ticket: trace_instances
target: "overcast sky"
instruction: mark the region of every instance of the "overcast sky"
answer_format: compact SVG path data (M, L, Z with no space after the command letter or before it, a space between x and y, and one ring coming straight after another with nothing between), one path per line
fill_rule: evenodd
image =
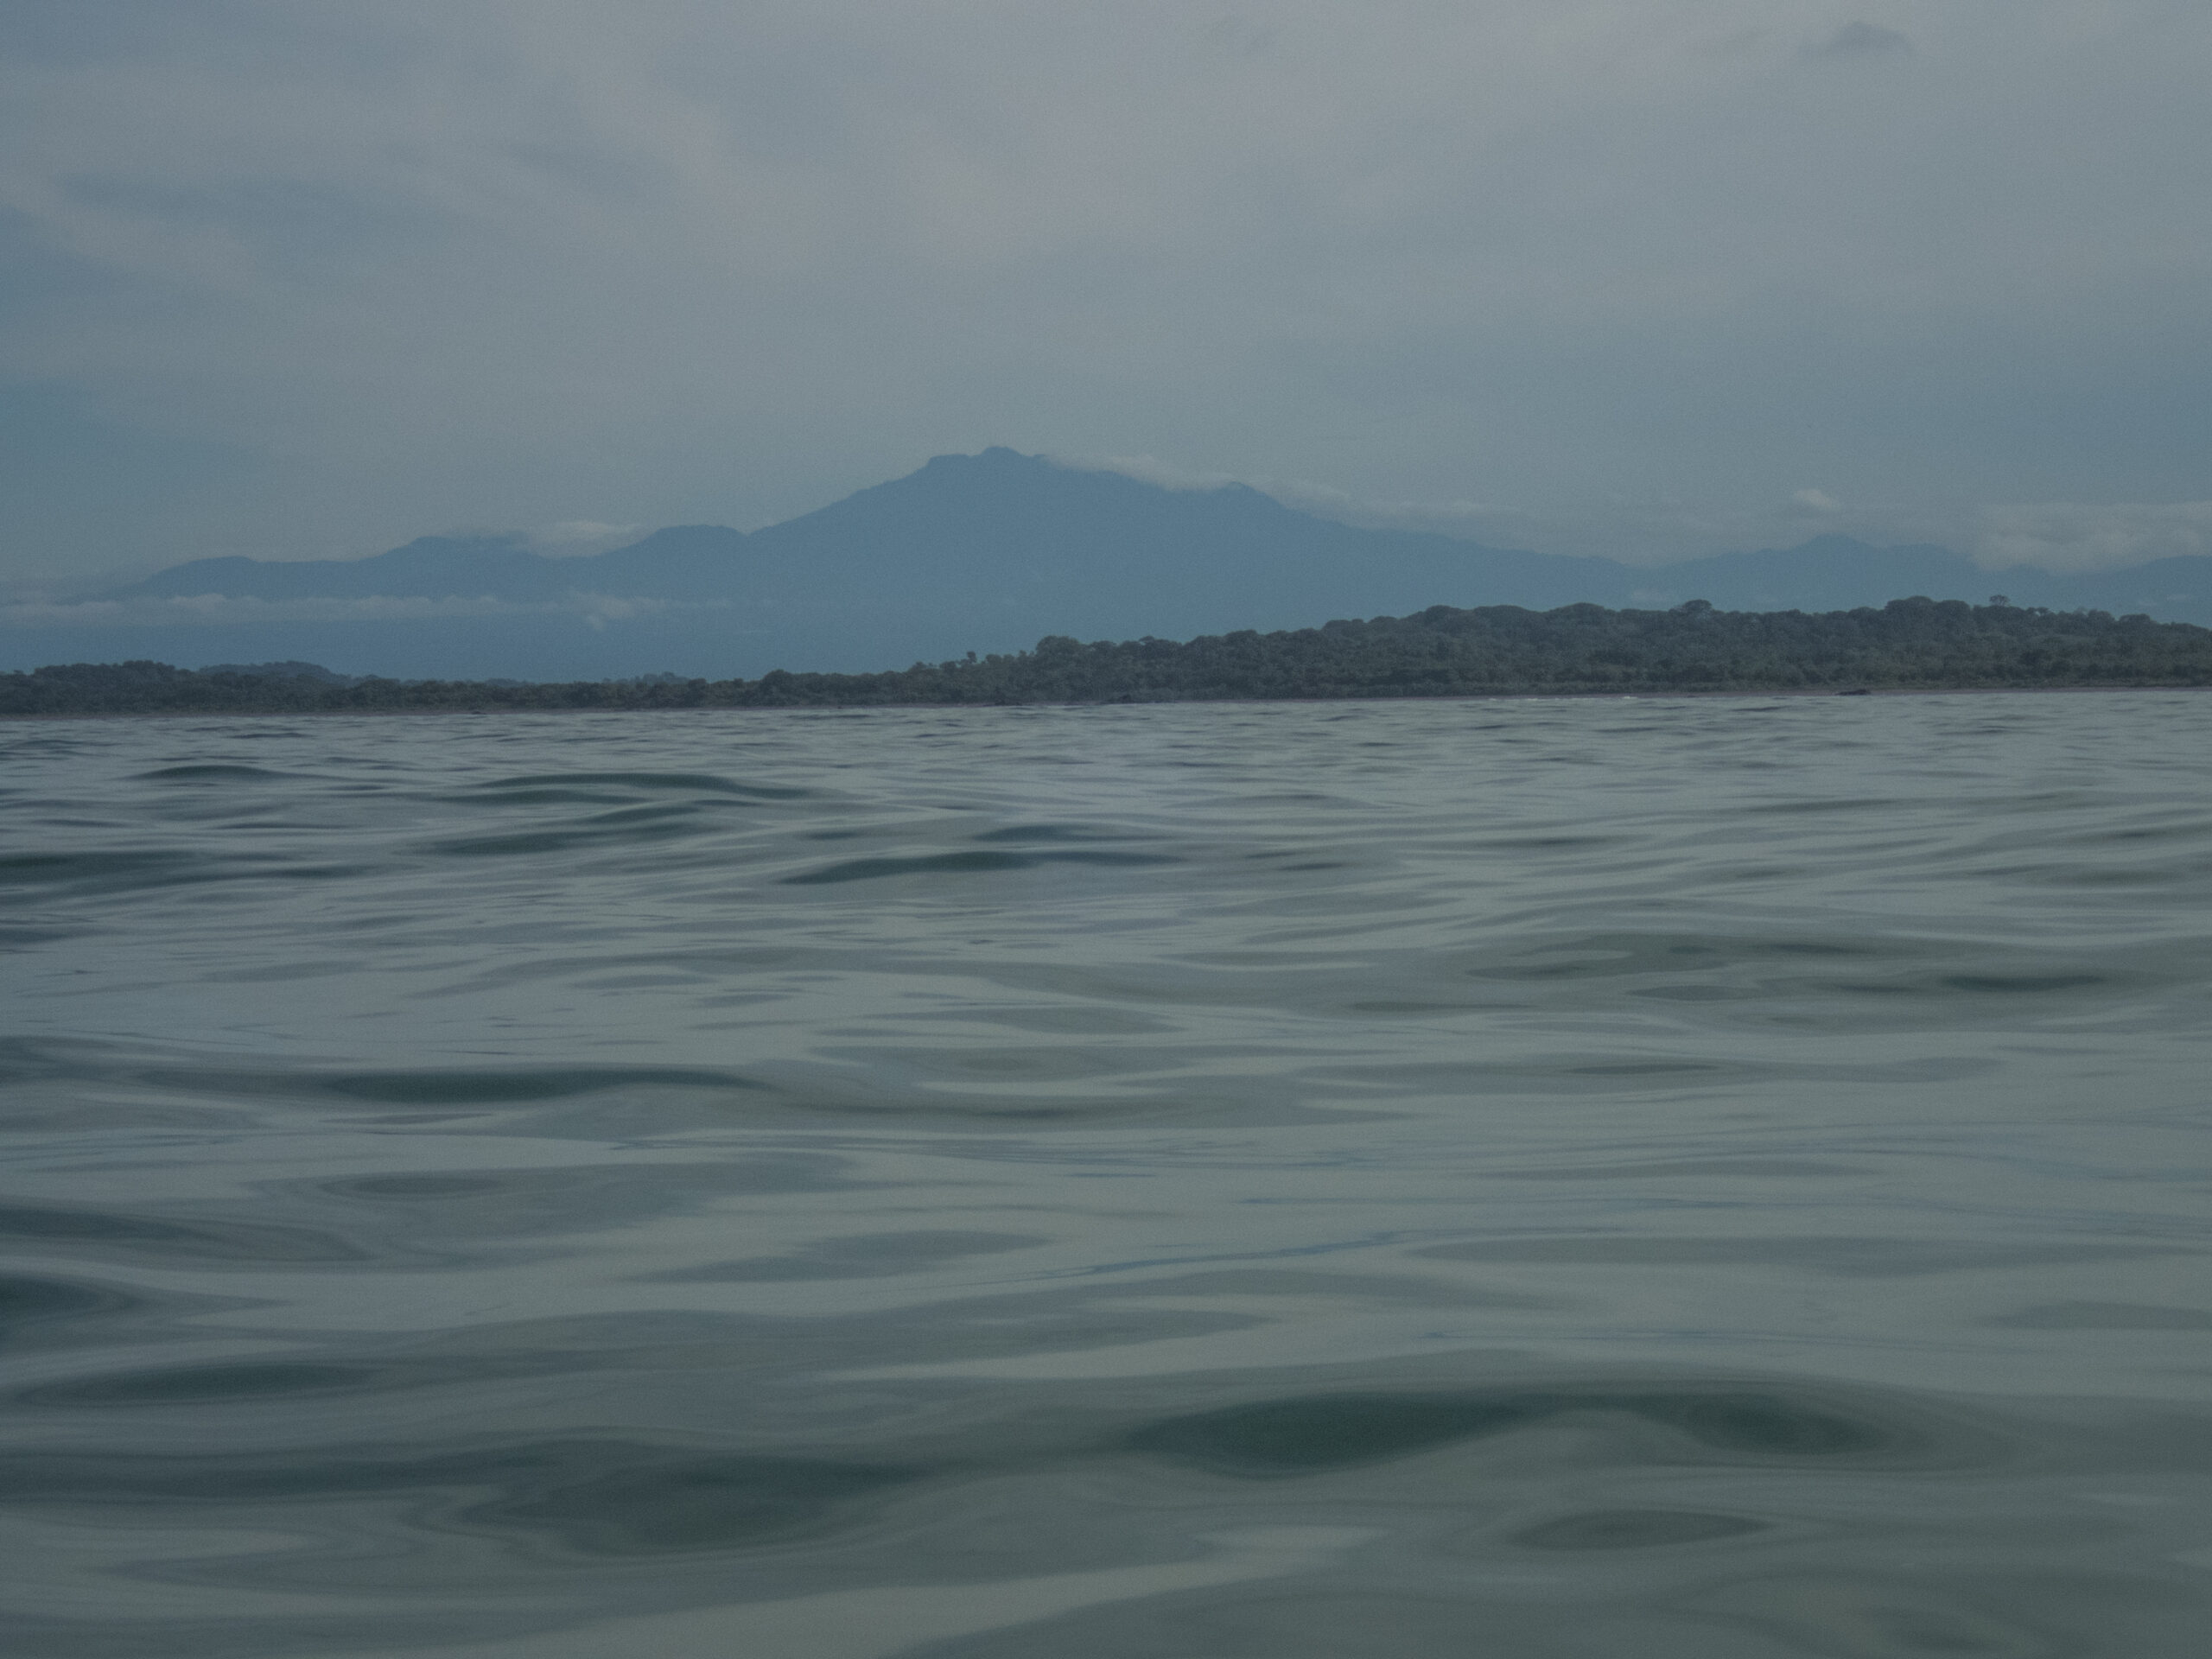
M773 522L950 452L997 443L1183 480L1233 476L1345 515L1434 525L1496 543L1647 559L1793 543L1827 530L2075 568L2212 547L2212 6L2201 0L0 0L0 530L15 577L137 569L212 554L353 556L454 527L532 528L581 550L626 525Z

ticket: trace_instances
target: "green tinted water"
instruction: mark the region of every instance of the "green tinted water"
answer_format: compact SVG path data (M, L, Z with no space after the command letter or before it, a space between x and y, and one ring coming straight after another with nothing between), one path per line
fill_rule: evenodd
M28 724L0 728L0 1544L10 1652L44 1656L1204 1656L2194 1655L2211 1605L2212 699L2148 694Z

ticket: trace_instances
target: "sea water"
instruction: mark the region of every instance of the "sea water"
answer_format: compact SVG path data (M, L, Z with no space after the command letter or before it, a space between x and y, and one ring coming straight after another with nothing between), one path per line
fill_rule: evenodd
M2183 1656L2212 1650L2212 697L2115 694L29 722L1 728L0 1632L20 1659L362 1655L486 1659L1027 1659Z

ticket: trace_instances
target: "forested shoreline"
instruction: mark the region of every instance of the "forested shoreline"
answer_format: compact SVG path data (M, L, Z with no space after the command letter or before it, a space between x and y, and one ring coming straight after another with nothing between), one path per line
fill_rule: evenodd
M1613 610L1584 603L1539 613L1514 607L1452 607L1263 634L1249 631L1176 641L1084 642L1051 635L1027 652L968 658L879 673L770 672L757 679L651 678L561 683L348 678L303 664L188 671L154 662L57 665L0 675L0 715L322 713L968 705L1630 694L2212 686L2212 630L2146 618L1913 598L1842 613L1721 612L1699 601L1667 611Z

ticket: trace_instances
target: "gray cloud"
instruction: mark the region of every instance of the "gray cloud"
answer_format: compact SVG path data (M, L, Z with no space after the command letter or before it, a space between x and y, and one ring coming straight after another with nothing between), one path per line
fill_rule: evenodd
M370 551L447 524L768 523L957 448L1161 457L1189 474L1313 481L1357 503L1445 504L1473 535L1562 550L1677 556L1787 534L1806 478L1852 506L1841 526L1879 537L1975 529L1980 501L2201 499L2212 437L2212 241L2196 159L2212 145L2212 42L2181 0L1967 0L1912 12L1912 74L1840 75L1801 43L1870 54L1891 28L1804 0L1112 0L1071 9L993 0L728 4L721 0L326 0L0 10L0 390L43 397L51 452L0 480L13 571L52 575L232 552L296 557Z
M1876 55L1910 55L1914 50L1910 38L1900 30L1863 21L1847 22L1813 48L1815 55L1829 57Z
M1045 457L1058 467L1078 471L1118 474L1166 489L1179 491L1204 491L1219 488L1233 483L1254 484L1252 480L1237 480L1226 474L1198 472L1148 455L1094 457L1074 455L1049 454Z
M2045 505L1993 506L1984 510L1982 526L1972 550L1976 562L1991 569L2024 564L2051 571L2089 571L2122 569L2162 558L2212 554L2212 500L2170 504Z
M589 520L570 520L537 528L525 536L531 550L547 556L572 557L594 555L631 543L646 533L647 527L639 524L613 525Z

